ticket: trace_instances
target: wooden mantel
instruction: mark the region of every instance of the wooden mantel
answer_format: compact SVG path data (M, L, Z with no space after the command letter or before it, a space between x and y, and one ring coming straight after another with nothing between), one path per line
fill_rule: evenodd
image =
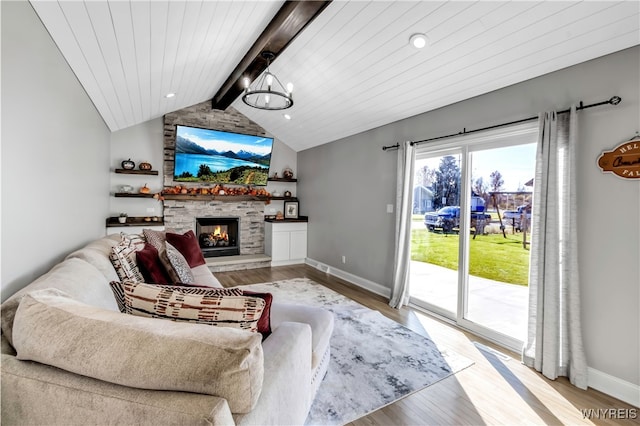
M187 201L214 201L231 202L254 201L270 202L272 200L289 200L296 201L297 197L282 197L264 196L242 195L222 195L200 194L163 194L161 196L164 200Z

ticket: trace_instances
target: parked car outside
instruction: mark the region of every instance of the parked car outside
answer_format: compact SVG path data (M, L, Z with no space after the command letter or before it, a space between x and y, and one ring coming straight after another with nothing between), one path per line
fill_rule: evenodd
M442 229L445 234L453 231L453 228L459 226L460 206L446 206L435 212L429 212L425 214L424 221L425 225L429 231L433 231L436 229Z
M437 229L442 229L442 233L452 233L455 229L459 229L460 213L460 206L445 206L435 212L429 212L424 215L424 223L428 230L433 232ZM471 197L471 227L475 229L477 234L482 234L486 225L491 221L491 215L484 213L484 199L475 195Z
M531 210L530 205L521 205L516 208L516 210L512 210L504 211L503 218L507 223L511 223L516 231L521 231L523 227L522 224L522 219L526 218L527 222L531 219Z

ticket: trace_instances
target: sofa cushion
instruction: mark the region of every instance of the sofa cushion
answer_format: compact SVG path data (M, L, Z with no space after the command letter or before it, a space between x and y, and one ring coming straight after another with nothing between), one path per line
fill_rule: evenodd
M12 344L12 330L15 313L21 298L29 291L47 288L58 288L77 300L97 307L119 311L108 284L101 272L92 265L79 258L69 258L53 267L50 271L39 278L7 299L0 307L2 321L1 324L2 332Z
M144 248L136 252L136 257L139 269L144 277L144 282L163 284L171 283L171 279L160 261L158 252L156 248L150 244L146 243Z
M222 288L222 285L213 274L209 269L206 264L192 268L192 274L193 272L195 282L200 285L205 285L211 287L215 287Z
M304 323L310 325L312 332L312 370L315 370L321 363L328 347L330 344L330 340L334 327L334 315L329 311L322 308L302 305L281 303L273 302L271 312L271 325L275 330L281 323L291 321Z
M124 296L124 313L140 316L167 319L175 321L185 321L216 326L237 328L253 332L258 332L258 322L264 309L265 303L262 298L245 296L241 294L223 294L237 291L232 289L222 289L202 287L186 287L166 286L125 281L127 282L112 282L111 286L114 290L114 294L122 292Z
M118 279L118 276L109 257L112 251L112 247L118 244L121 240L120 234L112 234L110 235L90 242L84 247L69 254L66 259L77 258L82 259L96 267L104 276L107 282Z
M47 289L31 292L24 296L16 313L14 327L14 343L18 359L36 361L78 374L121 385L145 389L181 391L215 395L226 399L233 413L247 413L253 409L261 392L263 380L263 354L260 336L235 329L159 320L127 315L90 306L72 299L59 290Z
M193 231L190 230L183 234L179 234L170 232L166 232L166 238L167 242L174 246L185 258L191 268L205 264L205 260L201 251L198 240Z
M138 248L136 245L131 245L124 241L113 247L110 255L110 259L117 274L121 280L127 279L144 282L144 278L137 265L136 252Z

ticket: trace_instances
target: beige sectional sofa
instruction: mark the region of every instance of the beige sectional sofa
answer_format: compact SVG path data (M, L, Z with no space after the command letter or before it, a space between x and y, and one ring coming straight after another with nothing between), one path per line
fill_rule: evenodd
M261 334L226 328L140 317L120 313L108 283L119 279L109 259L110 248L120 241L120 235L112 235L92 242L69 256L47 273L7 299L1 306L2 330L1 396L2 424L101 424L177 424L236 424L287 425L304 423L317 389L328 367L330 338L333 328L333 316L327 311L306 306L283 304L274 299L271 309L272 334L262 342ZM204 264L191 269L198 284L222 287Z

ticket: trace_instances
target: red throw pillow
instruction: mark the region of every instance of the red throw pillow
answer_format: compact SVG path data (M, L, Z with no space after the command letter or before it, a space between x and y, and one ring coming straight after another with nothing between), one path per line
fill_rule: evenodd
M172 283L172 281L162 263L161 263L157 249L149 243L145 243L144 248L136 252L138 266L147 283L152 283L163 284Z
M198 240L193 231L190 230L182 235L170 232L166 232L166 240L172 245L184 256L187 261L188 265L192 268L202 265L206 263L199 245Z
M273 297L271 293L259 293L243 290L242 293L246 296L250 296L264 299L265 305L260 318L257 325L258 331L263 335L263 340L267 338L272 332L271 328L270 319L270 310Z

